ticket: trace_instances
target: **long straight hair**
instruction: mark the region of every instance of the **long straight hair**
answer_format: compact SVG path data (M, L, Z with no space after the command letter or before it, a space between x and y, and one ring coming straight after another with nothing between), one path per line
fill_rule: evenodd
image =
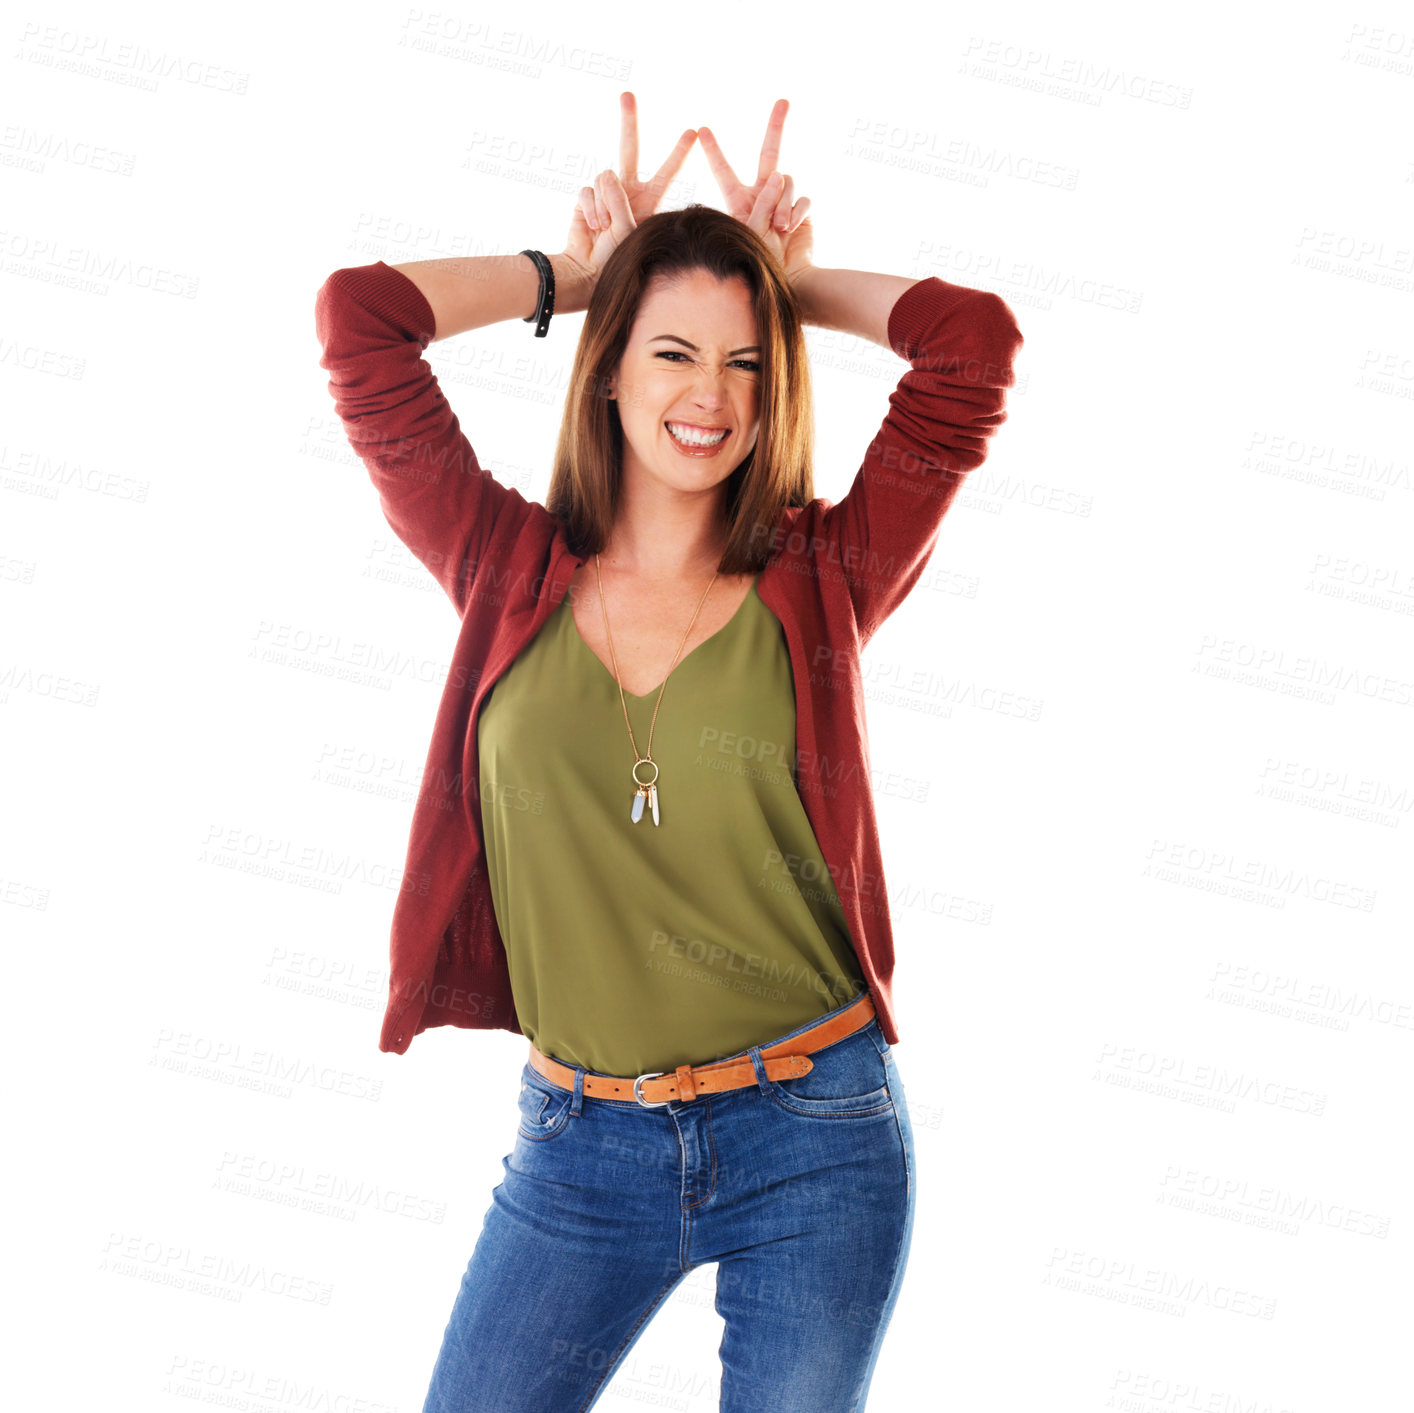
M656 276L678 277L700 269L724 280L739 276L750 289L760 344L759 425L755 446L728 478L725 511L729 537L718 569L722 574L753 573L763 568L774 551L774 531L785 507L806 505L813 497L813 407L803 321L797 300L774 253L744 222L699 202L680 209L657 213L643 220L611 255L597 278L577 347L545 505L563 524L573 552L586 555L604 550L613 524L622 478L623 434L616 401L607 395L643 299Z

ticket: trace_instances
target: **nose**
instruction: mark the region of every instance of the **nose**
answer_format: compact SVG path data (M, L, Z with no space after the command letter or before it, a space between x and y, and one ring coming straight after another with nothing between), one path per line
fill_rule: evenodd
M706 410L719 410L725 407L728 401L725 389L727 374L727 369L723 366L717 368L705 363L699 366L699 372L694 385L692 400L694 404Z

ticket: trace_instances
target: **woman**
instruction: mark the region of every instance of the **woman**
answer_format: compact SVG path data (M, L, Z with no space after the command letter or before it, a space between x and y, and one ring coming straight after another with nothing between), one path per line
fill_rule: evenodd
M500 1028L528 1036L517 1133L445 1330L424 1408L540 1413L591 1407L662 1302L691 1269L716 1262L723 1410L861 1410L908 1259L916 1186L912 1132L892 1043L892 943L869 784L859 650L919 579L962 475L983 461L1021 340L1010 311L997 296L940 281L814 267L807 202L775 171L787 103L774 106L755 183L738 181L708 129L686 132L651 182L638 181L635 105L623 94L621 168L581 191L566 250L337 270L321 291L316 316L338 409L397 533L436 576L463 618L434 733L393 926L390 996L380 1046L399 1053L431 1025ZM547 502L530 502L483 471L420 353L429 341L510 318L536 322L585 310ZM910 362L850 492L837 504L813 496L806 322L889 346ZM699 136L728 208L655 208Z

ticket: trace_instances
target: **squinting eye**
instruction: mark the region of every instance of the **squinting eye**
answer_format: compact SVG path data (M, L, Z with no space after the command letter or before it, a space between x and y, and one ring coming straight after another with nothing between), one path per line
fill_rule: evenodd
M733 360L733 366L743 367L753 372L761 372L761 365L757 360L743 359ZM687 355L675 350L662 350L654 352L656 357L666 359L686 359Z

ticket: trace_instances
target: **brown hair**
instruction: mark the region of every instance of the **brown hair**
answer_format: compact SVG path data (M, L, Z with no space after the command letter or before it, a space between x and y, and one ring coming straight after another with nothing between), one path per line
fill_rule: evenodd
M654 276L678 277L700 268L723 280L739 276L750 288L760 344L759 427L755 447L728 478L725 508L729 533L719 572L730 574L760 571L772 555L774 530L785 506L804 506L813 496L813 408L803 323L798 302L774 253L747 224L715 208L696 203L649 216L613 251L596 280L577 347L545 505L565 526L567 540L575 554L593 554L607 545L621 482L623 437L617 402L605 395L624 352L642 300Z

